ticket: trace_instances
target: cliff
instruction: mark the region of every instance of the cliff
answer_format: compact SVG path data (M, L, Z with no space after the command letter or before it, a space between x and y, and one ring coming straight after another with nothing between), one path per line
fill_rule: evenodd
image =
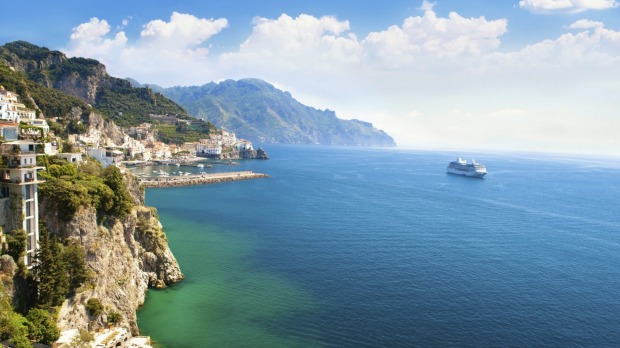
M121 219L113 218L106 218L104 223L98 223L96 209L89 207L78 210L70 221L65 222L60 219L52 201L44 198L40 200L40 217L44 219L51 233L76 241L85 248L87 267L95 276L89 284L84 285L76 295L65 301L60 310L58 325L61 330L73 328L95 330L106 325L108 313L119 312L122 318L121 324L131 330L134 335L138 333L136 311L144 302L148 287L163 287L184 279L179 266L168 246L166 237L154 208L145 207L143 193L133 178L126 176L125 180L134 204L130 214ZM96 298L102 303L105 309L104 313L95 317L90 317L85 307L87 301L92 298Z

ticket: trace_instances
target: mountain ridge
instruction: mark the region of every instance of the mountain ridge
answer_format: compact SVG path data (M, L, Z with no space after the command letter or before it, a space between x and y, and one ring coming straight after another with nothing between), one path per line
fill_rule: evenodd
M359 120L344 120L337 117L333 110L321 110L299 103L288 91L283 91L263 80L254 78L247 78L238 80L226 80L218 83L210 82L200 86L178 86L166 88L150 84L146 85L166 96L185 108L192 115L210 122L220 128L224 128L237 134L241 137L268 143L313 144L355 146L396 146L394 139L385 132L374 127L371 123ZM134 85L138 82L130 79Z

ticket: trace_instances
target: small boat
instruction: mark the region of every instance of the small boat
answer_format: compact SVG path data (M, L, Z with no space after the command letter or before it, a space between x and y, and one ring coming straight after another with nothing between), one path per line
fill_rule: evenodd
M196 167L199 168L204 168L204 164L199 163L199 165L198 163Z

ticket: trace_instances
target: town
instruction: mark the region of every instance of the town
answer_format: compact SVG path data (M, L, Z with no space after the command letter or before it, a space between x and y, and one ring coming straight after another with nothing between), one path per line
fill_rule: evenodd
M37 118L35 110L28 109L24 104L18 101L18 95L0 86L0 134L4 142L8 142L28 139L43 146L43 153L47 155L56 155L74 162L80 160L81 154L85 154L98 160L105 167L112 164L118 166L122 166L123 162L133 164L154 161L172 161L176 159L196 159L196 157L213 158L230 158L231 153L246 153L254 150L251 142L244 139L238 139L235 134L224 130L220 130L214 134L208 134L206 138L197 141L180 144L168 144L157 140L157 130L154 123L145 123L123 129L123 140L121 144L116 144L102 134L100 130L93 127L89 128L82 134L72 134L68 136L71 152L62 152L62 140L55 135L50 133L50 128L46 120L42 118ZM155 122L176 125L190 121L166 115L150 115Z
M20 230L25 231L25 252L22 262L30 270L35 267L40 238L39 217L39 184L46 182L38 176L38 171L46 168L41 160L42 156L54 156L80 166L87 155L101 163L102 167L115 166L125 172L125 165L136 165L154 162L175 163L196 161L205 158L225 159L243 157L256 152L249 141L236 138L234 133L220 130L196 142L180 144L167 144L157 140L156 124L144 123L138 126L122 129L122 144L116 144L97 127L82 127L80 134L71 134L65 139L54 133L46 119L38 116L38 112L20 102L19 95L0 86L0 245L4 251L7 241L7 234ZM91 346L102 347L131 346L136 347L150 347L149 338L141 336L133 337L126 327L117 326L95 333ZM231 181L266 176L250 172L233 172L196 175L182 178L172 178L170 183L152 180L142 183L144 187ZM68 346L79 334L77 329L63 331L55 346ZM173 124L188 122L174 116L160 115L150 115L154 122Z

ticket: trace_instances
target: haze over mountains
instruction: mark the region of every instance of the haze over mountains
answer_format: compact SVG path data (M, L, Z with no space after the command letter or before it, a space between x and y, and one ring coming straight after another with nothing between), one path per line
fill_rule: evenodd
M192 125L198 131L208 128L210 124L232 131L240 137L259 142L275 143L337 145L356 146L397 146L391 136L367 123L357 120L344 120L337 118L334 112L329 110L320 110L301 104L289 94L260 79L227 80L219 83L209 83L202 86L162 88L155 85L141 85L134 80L113 77L108 74L104 65L94 59L82 58L67 58L65 54L22 41L17 41L0 46L0 62L3 67L0 83L26 97L30 95L46 115L63 116L76 106L84 110L92 107L109 119L124 127L152 121L151 114L173 114L185 119L198 118Z
M155 85L149 85L153 90L161 93L187 109L190 115L209 121L218 127L234 132L241 137L256 141L273 143L340 145L369 146L396 146L395 142L387 133L374 127L370 123L357 120L340 120L333 111L316 109L302 104L293 98L290 93L280 90L260 79L242 79L237 81L228 80L217 83L213 82L200 86L161 88ZM135 86L143 86L130 79Z

